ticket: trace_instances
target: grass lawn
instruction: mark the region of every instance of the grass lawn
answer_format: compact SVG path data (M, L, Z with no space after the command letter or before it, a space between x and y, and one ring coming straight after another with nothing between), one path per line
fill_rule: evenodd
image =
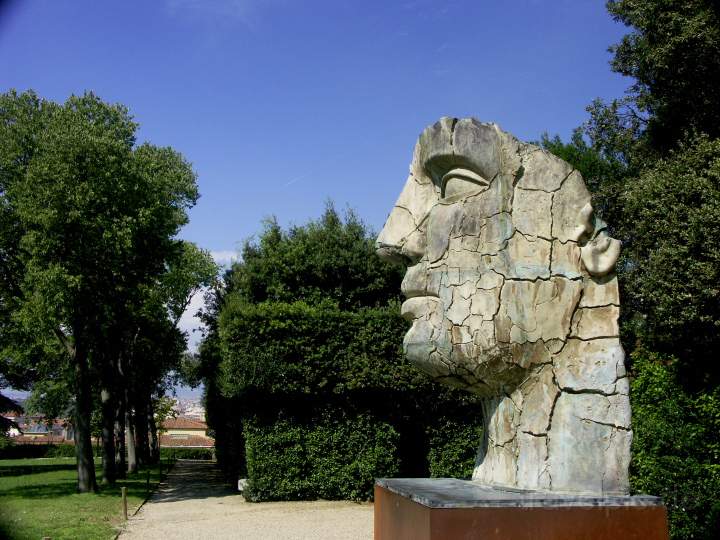
M41 458L30 459L0 460L0 538L37 540L49 536L52 540L63 539L112 539L117 533L117 527L123 523L120 486L128 487L128 514L132 514L147 496L147 472L143 471L118 482L114 488L101 487L98 494L76 494L76 471L74 458ZM159 470L156 466L150 473L150 488L154 489L160 478ZM97 477L101 477L98 459Z

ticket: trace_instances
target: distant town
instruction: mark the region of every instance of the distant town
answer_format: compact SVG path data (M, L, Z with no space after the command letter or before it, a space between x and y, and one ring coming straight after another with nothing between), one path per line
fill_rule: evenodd
M161 448L199 448L210 449L214 447L214 439L207 434L207 425L205 419L205 411L200 398L176 399L171 416L163 420L160 426L159 442ZM23 400L16 400L19 406L18 410L11 410L3 411L0 415L10 424L7 433L13 444L49 445L68 444L74 445L74 434L71 418L48 418L42 414L30 414L25 412L23 408Z

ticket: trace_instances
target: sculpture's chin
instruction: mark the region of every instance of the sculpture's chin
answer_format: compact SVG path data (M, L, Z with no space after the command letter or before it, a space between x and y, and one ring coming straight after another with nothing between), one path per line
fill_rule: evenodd
M437 329L430 323L424 320L414 320L411 329L406 333L403 342L403 347L406 358L418 368L433 377L440 377L447 376L450 372L449 367L445 363L441 361L441 356L438 351L443 348L437 342L436 337L439 333Z
M404 338L403 345L406 358L419 369L438 381L452 386L464 388L479 395L488 396L500 395L512 388L522 379L525 369L518 365L494 343L484 343L480 346L470 343L452 346L449 329L436 327L426 320L416 319Z

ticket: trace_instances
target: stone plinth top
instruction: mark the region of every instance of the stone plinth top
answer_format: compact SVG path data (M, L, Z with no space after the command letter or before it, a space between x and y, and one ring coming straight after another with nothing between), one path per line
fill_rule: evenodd
M555 492L508 490L485 485L476 482L449 478L390 478L376 480L376 485L430 508L470 508L493 507L586 507L609 506L661 506L663 501L659 497L644 495L629 496L585 495L563 494Z

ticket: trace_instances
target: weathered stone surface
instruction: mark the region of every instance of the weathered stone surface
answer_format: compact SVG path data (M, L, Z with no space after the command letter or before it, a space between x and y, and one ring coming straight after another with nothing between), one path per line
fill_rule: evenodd
M483 398L484 437L473 476L477 482L514 488L597 494L627 493L630 431L629 385L618 335L619 294L613 270L620 244L607 236L607 226L593 214L590 197L580 174L563 161L538 147L520 142L494 125L469 119L444 118L423 132L414 151L410 177L377 242L380 256L409 265L401 290L408 298L400 310L413 323L403 342L407 358L437 381L473 392Z
M540 238L529 238L516 232L508 242L505 250L499 255L507 261L505 268L506 277L512 279L522 279L533 280L539 278L546 279L550 277L550 265L551 245L550 241Z
M583 340L588 340L605 337L614 337L619 335L618 319L619 315L619 307L612 305L611 306L591 307L585 307L577 309L573 317L572 326L570 337L576 337Z
M602 276L606 275L613 270L619 257L621 244L619 240L613 239L603 233L589 242L581 248L581 258L585 267L590 274L596 276Z
M462 156L461 161L465 162L487 180L491 180L500 172L501 162L500 144L497 127L493 124L482 123L473 118L458 119L454 127L453 140L453 150L456 156Z
M551 413L554 403L560 391L555 384L552 366L544 364L538 372L531 377L525 385L527 389L524 395L523 408L521 413L520 430L537 436L546 435L550 427Z
M505 319L509 319L510 329L510 342L515 343L535 342L539 339L546 341L554 339L565 340L569 334L572 315L580 297L581 283L559 277L548 280L524 281L507 281L503 287L501 295L501 304L497 319L507 325Z
M477 289L471 298L471 307L470 311L472 315L476 315L480 316L482 320L492 321L498 310L500 303L500 288L498 287L493 289Z
M566 243L569 239L575 241L576 231L580 214L583 207L590 203L590 195L580 174L575 170L563 183L559 191L553 195L552 214L553 218L552 229L552 237Z
M585 341L578 339L569 339L562 351L555 357L554 362L556 379L560 388L566 391L577 392L592 392L610 395L618 392L617 382L626 377L624 362L624 354L618 338L609 338Z
M520 344L511 342L509 348L513 362L525 369L529 368L532 364L543 364L551 362L550 354L544 341L538 340L539 341Z
M629 465L631 434L627 429L617 427L611 422L603 422L608 419L610 407L607 397L596 394L572 394L562 393L558 399L554 409L552 429L548 435L548 463L551 479L552 490L582 493L626 494L628 490L627 469ZM629 414L629 400L626 408Z
M525 235L534 236L538 236L547 239L551 239L551 216L552 194L542 191L527 190L516 188L513 204L513 221L516 229Z
M427 255L430 262L434 262L442 258L447 250L451 234L455 232L457 226L462 216L460 207L453 205L438 204L431 211L429 217L428 228Z
M438 202L438 196L432 183L429 179L423 176L418 177L411 174L407 180L399 198L387 219L386 224L377 240L378 246L400 246L400 251L403 256L413 258L424 250L425 238L423 223L429 211Z
M583 292L579 307L594 307L611 305L620 306L618 282L616 275L599 277L589 276L584 279Z
M526 432L520 431L518 435L517 447L518 451L517 464L517 487L521 489L536 490L550 490L550 478L548 469L546 465L548 455L547 442L547 436L536 436Z
M555 239L552 243L552 252L551 271L552 275L556 275L563 276L569 279L579 279L582 275L580 260L581 253L580 248L577 243L570 241L563 243Z
M572 170L570 165L543 149L535 147L523 158L522 165L524 169L523 174L518 183L518 187L525 189L542 190L548 192L553 192L558 190Z
M507 242L513 235L515 231L512 223L512 219L509 213L503 212L490 217L485 220L485 225L481 230L479 236L479 246L478 251L482 254L496 254L507 246Z

